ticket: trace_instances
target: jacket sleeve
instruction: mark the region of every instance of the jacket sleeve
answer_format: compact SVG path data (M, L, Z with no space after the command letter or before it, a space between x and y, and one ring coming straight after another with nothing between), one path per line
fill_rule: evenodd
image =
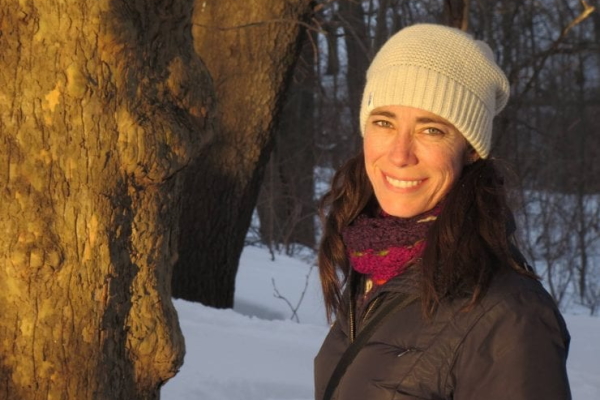
M529 293L509 294L484 313L467 334L458 350L450 378L454 387L454 400L508 400L567 400L571 398L566 369L566 361L570 339L564 320L547 293Z

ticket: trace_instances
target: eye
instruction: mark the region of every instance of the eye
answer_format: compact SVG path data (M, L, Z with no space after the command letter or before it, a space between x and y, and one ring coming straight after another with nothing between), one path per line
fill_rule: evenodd
M391 123L392 122L390 122L386 120L375 120L374 119L373 124L379 127L386 128L391 128L393 127Z
M434 136L438 136L443 135L446 133L440 129L433 127L428 127L424 129L423 128L423 132L428 135Z

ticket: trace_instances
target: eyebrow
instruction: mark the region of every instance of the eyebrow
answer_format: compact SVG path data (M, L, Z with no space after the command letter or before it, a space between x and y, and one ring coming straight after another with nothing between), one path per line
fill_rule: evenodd
M451 125L451 124L444 120L440 118L420 117L421 118L417 118L417 122L420 123L436 123L446 125Z
M374 116L382 116L395 119L396 118L396 114L392 112L388 111L380 110L382 111L374 111L369 115Z
M451 124L444 120L440 118L423 117L419 117L418 119L417 117L417 123L425 123L423 124L430 123L436 123L451 126ZM389 118L394 119L398 118L396 114L390 111L382 110L378 111L376 110L371 113L371 116L383 116Z

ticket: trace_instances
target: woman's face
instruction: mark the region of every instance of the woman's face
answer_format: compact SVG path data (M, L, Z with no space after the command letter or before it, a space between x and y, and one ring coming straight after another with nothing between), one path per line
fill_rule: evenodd
M379 204L386 213L394 216L407 218L415 216L431 209L446 195L458 178L467 159L477 154L468 149L467 141L455 127L444 119L432 113L420 109L403 106L385 106L374 109L370 114L365 128L364 141L364 148L366 171Z

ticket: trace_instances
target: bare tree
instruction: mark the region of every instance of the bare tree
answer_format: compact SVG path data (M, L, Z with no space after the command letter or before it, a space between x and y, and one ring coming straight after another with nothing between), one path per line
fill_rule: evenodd
M365 13L360 0L340 0L337 16L344 31L344 40L346 49L347 59L346 86L349 115L358 117L360 108L360 101L366 80L366 71L372 57L366 22ZM348 148L353 152L357 150L360 146L359 138L360 138L358 122L355 117L352 122L352 130L342 135L349 144Z
M314 182L313 175L317 156L315 145L316 130L315 119L315 98L317 94L316 77L316 32L304 32L302 48L299 59L294 70L293 78L285 98L284 104L276 134L276 144L266 169L257 206L258 215L260 220L260 236L263 243L276 250L284 249L287 255L293 254L297 244L314 249L315 241L315 223L316 207L314 197Z
M197 160L185 173L183 208L180 220L181 232L179 246L180 256L173 273L173 296L221 308L233 306L236 273L246 234L256 202L265 167L272 148L277 116L281 105L279 101L288 81L298 52L299 33L309 6L309 0L285 1L260 0L249 2L224 0L219 2L199 2L193 15L195 49L206 64L214 81L217 100L216 108L215 137Z
M499 51L501 62L511 81L513 96L506 111L501 115L499 129L496 135L496 153L511 162L521 180L523 207L520 214L521 223L526 232L525 246L556 300L564 305L567 293L579 292L579 302L583 302L589 276L590 259L596 250L594 227L599 223L594 198L598 190L593 183L600 181L600 173L594 162L599 144L596 137L586 134L591 130L588 104L594 84L585 81L599 72L590 67L590 16L595 10L584 1L577 5L566 1L526 2L486 2L487 12L502 9L502 17L497 19L492 16L478 18L473 22L484 36L491 35ZM485 22L485 28L481 30L481 22Z

